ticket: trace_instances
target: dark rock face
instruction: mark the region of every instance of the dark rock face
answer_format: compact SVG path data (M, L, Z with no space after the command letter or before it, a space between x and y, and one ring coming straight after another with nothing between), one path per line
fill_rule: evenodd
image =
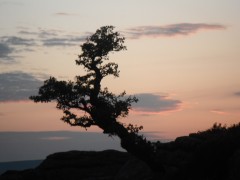
M39 180L50 180L54 179L63 180L73 180L77 179L82 180L114 180L115 178L119 180L123 178L123 180L129 180L134 178L132 177L139 177L136 179L142 180L151 178L152 176L150 168L143 162L140 161L131 156L127 153L113 150L105 150L107 151L95 152L79 151L75 151L56 153L48 156L36 169L32 169L23 171L8 171L1 176L0 177L1 180L26 180L30 179ZM139 175L139 170L141 172Z
M158 174L158 172L153 172L149 166L144 162L135 158L127 153L111 150L97 152L75 151L56 153L48 156L37 168L20 171L8 171L0 176L0 180L50 180L54 179L61 180L73 180L77 179L82 180L153 180L202 180L207 178L209 180L236 180L240 179L240 150L238 150L228 158L227 164L214 165L217 167L209 167L208 163L206 159L196 160L195 154L179 149L175 149L171 147L171 150L162 150L160 157L164 163L165 173ZM219 165L224 167L221 171L217 171ZM208 171L205 170L207 166ZM212 160L208 161L212 163Z
M229 172L230 172L229 176L229 180L236 180L240 179L240 149L237 151L236 151L229 161Z
M175 141L167 143L157 143L157 157L163 164L165 169L165 173L161 177L162 179L173 180L177 179L180 180L202 180L206 179L211 180L236 180L240 179L240 140L240 124L234 125L228 128L224 126L219 125L215 124L211 129L201 132L193 133L188 136L178 137Z
M103 179L101 178L107 179L111 179L117 172L120 167L129 159L129 155L126 153L115 151L107 150L109 151L95 152L84 152L74 151L63 153L58 153L48 156L46 160L38 167L39 170L44 172L47 177L55 177L58 179L65 179L61 177L68 177L68 179L77 179L75 178L81 179L93 177L94 178Z
M154 174L153 172L147 164L140 160L133 158L131 158L131 159L127 161L119 171L115 178L115 180L130 180L134 179L141 180L149 180L154 178Z

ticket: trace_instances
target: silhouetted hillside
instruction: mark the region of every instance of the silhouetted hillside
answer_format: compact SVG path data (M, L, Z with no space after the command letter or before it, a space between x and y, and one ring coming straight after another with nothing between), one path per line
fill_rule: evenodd
M141 180L150 179L173 180L236 180L240 179L240 124L234 125L228 128L219 124L215 124L213 127L205 131L190 134L189 136L179 137L174 141L167 143L156 142L156 148L157 154L156 159L164 164L165 173L158 173L158 167L156 167L153 172L148 165L125 152L121 152L112 150L97 152L77 151L73 151L61 153L56 153L47 157L47 159L43 161L38 168L22 171L8 171L0 177L1 180L10 179L37 179L41 180L50 179L69 179L67 180L76 179L115 179L119 180L136 179Z
M214 124L214 126L208 130L196 133L193 133L188 136L178 137L175 141L167 143L158 143L158 157L160 161L164 161L167 170L166 174L173 177L172 179L179 177L176 179L192 179L196 180L200 179L223 180L232 179L230 180L240 179L240 124L234 125L230 127L223 126L220 124Z

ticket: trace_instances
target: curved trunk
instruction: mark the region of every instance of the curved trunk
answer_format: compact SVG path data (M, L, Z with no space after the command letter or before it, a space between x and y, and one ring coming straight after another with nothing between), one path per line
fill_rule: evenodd
M153 145L150 141L148 141L142 136L132 132L130 132L120 123L113 119L106 121L106 119L104 119L104 121L99 122L98 125L104 131L103 133L111 135L115 135L119 137L121 142L121 147L126 150L126 151L139 159L143 160L145 162L150 166L152 170L160 172L163 172L164 170L163 166L156 159L156 154L155 149Z

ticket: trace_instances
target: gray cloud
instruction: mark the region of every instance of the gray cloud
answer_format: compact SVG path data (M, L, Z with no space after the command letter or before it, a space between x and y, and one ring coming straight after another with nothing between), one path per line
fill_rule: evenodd
M18 32L19 34L26 35L35 36L39 38L44 38L42 39L47 38L58 36L59 31L53 30L45 30L41 29L38 31L34 31L22 30Z
M240 90L239 92L235 92L234 94L235 96L239 96L240 98Z
M43 29L39 28L39 29L35 31L31 31L27 28L21 28L21 29L16 36L4 36L0 37L0 62L8 63L16 62L16 55L21 52L28 51L33 51L38 45L49 47L59 47L78 46L88 38L86 37L93 33L86 32L81 35L72 35L68 33L61 30L47 29ZM129 38L137 39L143 36L152 37L165 36L184 35L188 35L196 32L200 30L218 30L227 28L223 25L217 24L195 23L181 23L177 24L173 24L164 26L141 26L128 29L122 32ZM69 15L68 13L58 12L57 15ZM15 54L15 56L12 55Z
M11 48L7 45L3 43L0 43L0 58L8 58L9 56L9 54L11 54L13 50L12 48Z
M148 93L141 93L143 94L138 94L135 96L139 99L138 103L134 104L133 107L135 110L140 111L153 113L157 113L167 111L177 110L181 104L182 102L179 100L169 99L168 96L165 96Z
M55 47L78 46L82 43L81 42L86 40L87 34L86 32L84 35L70 35L63 31L59 30L53 30L40 29L40 28L36 31L30 31L26 28L20 28L24 30L20 30L16 36L0 36L0 63L3 63L7 64L12 63L16 63L18 58L23 57L18 55L19 53L26 52L34 51L36 47L40 46Z
M43 45L46 46L68 46L77 45L72 43L66 38L51 38L49 39L44 39L43 41Z
M86 40L87 36L87 33L85 33L85 35L74 36L72 35L66 35L63 31L57 30L45 30L41 29L38 31L29 31L23 30L19 31L19 34L31 36L34 36L38 38L39 43L43 45L44 46L52 47L57 46L64 46L62 47L69 46L73 46L80 45L81 42Z
M54 38L44 39L43 41L43 45L46 46L73 46L80 45L80 42L82 42L86 40L86 36L81 36L83 37L72 37L58 38Z
M36 32L32 32L27 30L21 30L17 33L24 35L38 35L40 33Z
M9 45L19 46L23 45L24 46L31 46L35 45L35 41L33 39L29 39L13 36L3 36L2 38L1 36L1 41Z
M141 26L128 29L125 31L124 32L130 37L128 38L137 39L143 36L151 37L166 36L184 35L188 35L196 32L200 30L219 30L226 29L226 26L218 24L195 23L194 23L181 23L177 24L172 24L164 26Z
M27 100L29 96L36 94L38 89L38 88L44 83L31 74L26 73L22 72L10 72L8 73L1 73L0 76L0 101L12 101Z
M24 38L15 36L3 36L1 37L0 38L0 62L3 63L15 63L17 58L22 57L15 54L25 51L33 51L33 49L30 49L36 45L35 40L31 39Z

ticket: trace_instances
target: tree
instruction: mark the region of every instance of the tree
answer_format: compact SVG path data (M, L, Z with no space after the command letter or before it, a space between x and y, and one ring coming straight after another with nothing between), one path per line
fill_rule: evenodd
M139 100L133 96L126 97L126 93L124 92L118 95L109 92L108 88L101 88L101 81L107 76L113 75L114 77L118 77L119 75L118 65L113 62L108 62L109 58L109 53L125 50L124 42L125 38L121 36L118 32L114 32L114 26L104 26L99 29L92 35L86 39L86 42L81 45L82 52L78 57L76 64L81 66L85 69L86 73L84 76L76 76L75 81L58 81L55 77L50 77L39 90L39 94L36 96L32 96L29 98L35 102L45 102L56 101L56 108L61 109L65 115L61 119L72 126L79 126L86 129L92 126L97 126L103 130L103 133L109 134L111 136L118 136L121 141L121 146L130 153L145 161L151 165L154 160L154 146L142 136L137 133L144 127L130 124L126 125L120 122L118 118L127 116L131 107L132 103L135 103ZM76 110L83 113L76 113Z

